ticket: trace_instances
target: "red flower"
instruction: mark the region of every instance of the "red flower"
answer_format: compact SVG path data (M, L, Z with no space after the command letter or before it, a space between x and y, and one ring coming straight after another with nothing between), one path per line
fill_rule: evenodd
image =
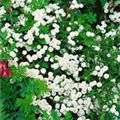
M0 63L0 69L7 69L7 62L3 61L1 62Z
M11 13L11 8L7 8L7 13L11 14L9 13Z
M11 70L9 69L2 69L4 70L0 70L0 75L4 77L10 77L11 75Z
M72 8L67 8L66 11L68 12L72 11Z
M7 66L7 62L6 61L2 61L1 63L0 61L0 76L5 77L10 77L11 75L11 71Z

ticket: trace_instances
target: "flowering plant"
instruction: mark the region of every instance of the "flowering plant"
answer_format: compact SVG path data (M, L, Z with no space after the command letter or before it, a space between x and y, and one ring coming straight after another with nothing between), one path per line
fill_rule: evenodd
M1 97L1 119L4 120L74 120L120 120L120 45L120 13L119 9L120 1L108 0L73 0L69 1L59 0L6 0L0 0L0 61Z

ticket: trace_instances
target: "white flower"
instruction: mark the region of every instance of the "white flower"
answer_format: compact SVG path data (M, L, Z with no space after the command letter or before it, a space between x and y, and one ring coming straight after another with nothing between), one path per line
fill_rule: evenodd
M111 54L108 53L107 56L108 58L111 57Z
M49 57L45 57L44 59L47 63L49 61Z
M103 72L99 71L101 72L98 72L98 76L101 77L103 76Z
M33 56L32 54L32 59L35 60L39 59L38 58L38 57L35 53Z
M79 4L79 7L82 8L83 8L83 4Z
M98 76L98 73L95 69L92 73L92 75L96 76L97 74Z
M97 84L97 87L101 87L102 85L101 81L100 83L99 81Z
M89 31L85 34L89 37L94 37L95 35L95 34Z
M53 48L51 47L50 47L47 49L51 52L53 52Z
M42 68L41 71L42 74L45 74L46 73L46 69L44 68Z
M50 66L54 69L58 69L59 66L58 63L56 63Z
M55 108L58 109L60 108L60 104L58 103L56 103Z
M104 66L102 69L105 71L109 70L108 69L108 66Z
M52 9L48 7L47 6L46 12L49 13L53 10Z
M76 120L83 120L81 117Z
M117 61L120 62L120 55L117 56Z
M18 61L19 60L16 56L14 59L14 61Z
M116 82L116 79L111 79L111 82L114 82L112 83Z
M100 66L96 66L95 69L95 70L99 71L100 70Z
M60 97L59 99L59 96L55 96L54 99L55 101L59 101Z
M94 50L96 51L100 51L100 47L98 46L94 46Z
M113 106L110 110L111 113L115 113L116 111L116 110Z
M41 46L39 45L38 44L37 49L41 49Z
M9 54L10 56L14 58L15 56L16 58L16 53L13 51L12 50Z
M86 67L86 63L84 62L82 63L81 64L81 65L83 68Z
M33 1L31 0L26 1L29 3L30 3Z
M23 55L26 55L27 53L26 49L25 51L24 49L22 52Z
M37 64L36 63L35 68L39 68L39 64Z
M67 27L67 31L70 32L71 31L71 27Z
M119 116L119 112L117 110L115 113L116 116Z
M109 78L109 74L105 73L107 74L104 74L104 78L107 79Z

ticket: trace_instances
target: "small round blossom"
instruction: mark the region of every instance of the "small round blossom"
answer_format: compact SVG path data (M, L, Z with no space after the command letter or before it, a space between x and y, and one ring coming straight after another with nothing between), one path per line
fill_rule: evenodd
M117 61L120 62L120 55L117 56Z
M16 58L16 53L13 51L12 51L8 54L10 54L10 56L14 58L15 56Z
M104 74L104 78L107 79L109 78L109 74L105 73L107 74Z
M70 32L71 31L71 27L67 27L67 31Z
M99 81L97 84L97 87L101 87L102 85L101 81L100 83Z
M24 55L28 54L27 53L27 51L25 50L21 53Z
M46 73L46 69L44 68L42 68L41 71L42 74L45 74Z

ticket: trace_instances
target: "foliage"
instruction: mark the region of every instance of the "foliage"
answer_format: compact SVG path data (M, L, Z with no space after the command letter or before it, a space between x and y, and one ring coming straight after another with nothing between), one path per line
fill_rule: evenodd
M50 0L34 0L30 3L31 9L36 10L36 9L40 9L48 4Z
M25 65L24 67L20 66L14 67L16 66L12 66L10 67L12 74L11 81L14 82L18 81L22 81L22 80L25 76L26 69Z
M65 118L60 118L55 110L52 110L49 116L46 111L41 110L42 118L42 120L52 120L50 119L55 120L73 120L71 113L67 112L64 117Z
M45 83L45 81L30 79L24 79L24 76L22 79L22 83L16 79L16 82L15 80L13 84L12 80L10 84L9 79L8 80L3 78L1 80L1 88L2 90L1 95L1 99L3 102L1 104L1 110L0 114L1 116L1 120L7 120L5 119L11 120L16 118L16 120L36 120L36 118L34 112L37 108L38 107L33 106L32 103L32 101L35 93L39 98L43 95L43 93L50 91L47 87ZM15 76L16 78L16 73ZM12 117L11 115L12 113Z
M100 1L102 5L103 8L104 6L107 1L108 0L100 0Z
M7 32L6 31L4 32L0 31L0 50L2 50L0 53L0 59L1 57L0 61L5 61L3 60L10 59L11 58L9 54L9 52L15 48L15 44L13 43L14 44L10 44L8 43L9 39L7 36ZM7 48L4 47L8 46L7 47Z
M6 112L2 101L0 99L0 120L4 120L8 119L8 115L9 116Z

